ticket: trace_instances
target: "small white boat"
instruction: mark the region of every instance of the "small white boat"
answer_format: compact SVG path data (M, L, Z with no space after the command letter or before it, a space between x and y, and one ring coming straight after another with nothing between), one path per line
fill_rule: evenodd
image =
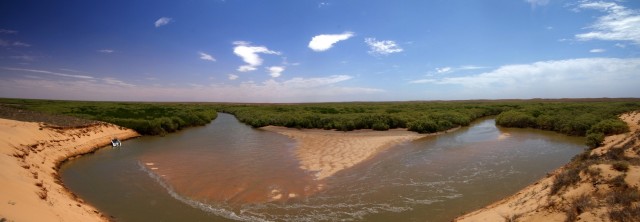
M121 141L116 138L115 138L111 140L112 147L120 147L122 145Z

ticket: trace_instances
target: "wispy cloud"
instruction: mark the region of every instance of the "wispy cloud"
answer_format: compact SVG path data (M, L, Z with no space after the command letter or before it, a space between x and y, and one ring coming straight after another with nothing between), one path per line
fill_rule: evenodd
M95 78L91 76L81 75L68 74L64 73L54 72L44 70L28 69L19 68L3 67L3 69L13 71L28 72L45 74L58 76L65 77L75 78L84 79L93 79Z
M126 87L132 87L136 86L136 85L124 82L120 80L113 78L106 77L108 78L106 78L101 79L106 83L112 85L114 85Z
M386 55L394 53L398 53L403 51L403 49L396 44L395 41L387 40L378 41L377 42L375 38L365 38L365 42L368 46L369 44L370 49L369 53L373 55Z
M228 79L231 80L235 80L239 78L239 76L234 74L228 74Z
M318 52L325 51L333 47L334 44L340 41L346 40L354 36L354 33L350 32L344 32L346 33L338 34L323 34L312 37L311 41L309 42L308 47L314 51Z
M138 85L134 87L119 86L118 90L104 91L103 82L94 80L55 80L24 78L17 79L0 76L0 95L11 97L32 98L91 100L171 101L208 101L231 102L313 102L365 100L372 95L384 93L384 90L373 88L339 86L354 77L344 75L332 75L323 77L309 78L293 78L281 81L273 79L258 83L254 82L243 82L236 85L218 84L209 85L197 84L197 88L192 85L178 86L156 85ZM232 73L228 76L234 78Z
M271 77L276 78L281 76L281 74L285 69L285 67L279 66L271 66L273 67L269 67L268 70L270 74Z
M16 34L19 32L15 30L2 29L0 29L0 34Z
M255 68L263 64L263 58L260 58L259 54L272 54L279 55L282 53L275 51L270 50L264 46L252 46L249 42L241 41L237 41L232 44L236 45L234 48L234 54L242 58L246 65L240 66L237 70L241 72L245 72L257 70Z
M543 97L551 98L568 97L622 97L637 96L637 84L640 80L636 70L640 70L640 58L621 59L615 58L584 58L582 59L573 59L536 62L529 64L505 65L491 71L478 74L456 77L430 78L410 81L410 83L417 83L441 85L457 85L463 88L455 92L458 97L465 98L520 98Z
M102 50L97 50L98 52L108 54L115 52L115 50L109 49L100 49Z
M471 70L484 69L489 68L487 67L481 66L465 65L467 66L451 67L443 67L437 68L435 69L435 73L440 74L451 73L459 71Z
M202 52L198 52L199 56L200 54L200 59L204 60L209 61L215 62L217 60L214 57L206 53Z
M156 28L166 25L172 22L173 20L172 18L166 17L162 17L157 20L156 20L154 24Z
M595 53L601 53L606 51L605 49L597 48L596 49L592 49L588 52Z
M628 41L632 41L636 44L640 44L640 11L627 8L614 2L592 1L585 1L578 5L578 9L590 9L597 10L607 13L599 18L594 23L586 28L592 31L585 33L578 34L574 36L579 40L585 41L592 40Z
M6 40L0 39L0 46L5 47L12 47L10 46L19 47L29 47L32 45L23 42L17 41L11 42Z
M16 41L11 45L19 47L29 47L32 45L23 42L17 41Z

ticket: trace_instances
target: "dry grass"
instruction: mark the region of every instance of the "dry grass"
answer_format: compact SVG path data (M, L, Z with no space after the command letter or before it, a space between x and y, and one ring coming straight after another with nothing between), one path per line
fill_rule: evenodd
M571 202L566 212L565 212L567 217L565 221L570 222L576 221L579 215L587 211L594 206L594 204L592 200L589 195L583 194Z
M580 181L580 169L575 168L571 168L571 169L566 170L561 173L557 175L551 187L550 193L553 195L558 193L559 191L575 184Z
M613 163L612 168L615 170L622 172L627 172L629 168L629 163L626 161L617 161Z

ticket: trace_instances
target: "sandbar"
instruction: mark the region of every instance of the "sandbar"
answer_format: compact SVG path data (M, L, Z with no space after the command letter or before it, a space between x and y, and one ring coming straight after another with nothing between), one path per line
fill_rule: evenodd
M297 129L274 126L268 126L261 129L288 136L296 141L297 145L295 153L297 158L300 162L300 168L314 173L317 180L321 180L331 176L343 170L356 165L395 145L429 136L435 134L420 134L402 129L393 129L386 131L360 130L345 132L333 130L311 129Z

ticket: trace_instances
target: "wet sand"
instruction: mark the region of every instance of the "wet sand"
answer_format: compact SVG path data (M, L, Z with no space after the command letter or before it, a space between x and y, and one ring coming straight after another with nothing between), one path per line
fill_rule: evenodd
M332 130L310 129L294 129L282 127L268 126L260 129L279 133L287 136L298 142L296 152L296 156L299 160L301 169L313 172L317 180L321 180L331 176L340 171L351 167L366 160L391 147L398 144L418 139L435 134L420 134L402 129L394 129L386 131L360 130L345 132ZM449 132L458 128L456 128L448 131Z
M550 195L550 188L553 184L556 177L567 169L566 166L549 173L548 176L526 187L517 193L483 208L458 217L453 221L561 221L565 221L567 217L567 209L572 209L572 202L582 195L586 195L596 199L592 202L595 206L590 209L586 209L577 216L577 221L609 221L608 212L615 209L609 204L599 204L605 200L600 197L610 195L612 187L605 183L595 183L594 181L607 181L621 175L625 175L625 182L631 187L637 189L640 184L640 167L630 166L627 172L623 173L612 169L612 165L608 163L592 165L588 167L598 171L603 178L599 179L584 173L579 174L581 178L577 185L571 186L566 190L554 195ZM624 114L618 117L629 125L630 132L606 137L603 145L591 151L590 156L600 156L605 154L614 147L631 142L632 146L626 149L624 155L630 158L638 158L637 154L632 150L640 148L640 142L636 139L640 134L640 112L633 112Z
M89 205L68 191L59 180L57 171L59 164L70 158L92 152L99 148L109 144L112 138L116 137L122 140L139 136L135 131L123 128L110 124L102 123L84 127L67 129L58 129L50 128L41 123L19 121L4 119L0 119L0 180L2 184L0 188L0 220L17 221L105 221L109 220L95 208Z

